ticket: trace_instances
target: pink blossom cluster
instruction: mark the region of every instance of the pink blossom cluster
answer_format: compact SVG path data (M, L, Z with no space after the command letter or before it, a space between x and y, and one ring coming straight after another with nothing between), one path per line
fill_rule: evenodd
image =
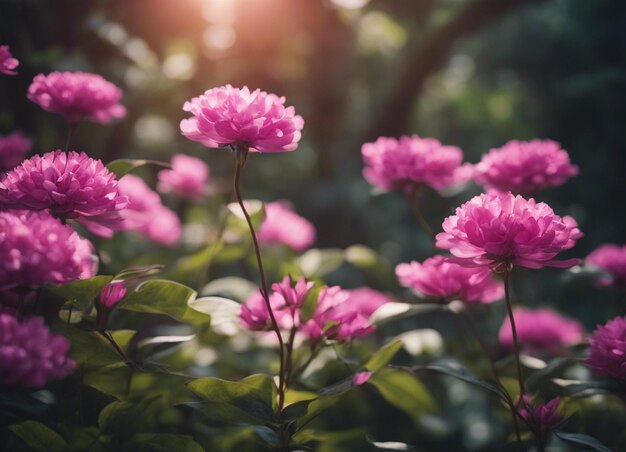
M621 288L626 288L626 245L620 246L613 244L603 244L588 255L585 261L586 265L598 268L605 271L606 275L599 276L598 282L605 287L611 285Z
M163 170L158 173L158 182L157 189L163 193L173 193L181 198L195 200L201 199L205 194L206 186L209 176L209 167L202 160L182 154L177 154L172 157L171 162L172 169Z
M298 215L289 207L288 203L281 201L265 203L265 217L260 226L258 233L258 239L260 243L265 243L269 244L276 243L283 244L296 251L302 251L310 247L315 240L316 232L314 226L304 218Z
M18 73L14 70L20 65L18 60L12 56L9 46L5 45L0 45L0 73L7 75L15 75Z
M585 363L588 367L592 369L596 374L617 379L623 382L626 381L626 317L616 317L602 326L598 326L589 340L589 345L588 353Z
M20 131L16 131L5 136L0 135L0 173L9 171L19 165L23 161L25 156L31 149L32 145L32 141L28 138Z

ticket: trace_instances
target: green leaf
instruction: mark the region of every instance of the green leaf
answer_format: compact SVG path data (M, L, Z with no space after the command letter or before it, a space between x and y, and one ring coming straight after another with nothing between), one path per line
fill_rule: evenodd
M78 280L62 285L47 285L46 289L55 294L68 300L72 305L82 310L90 306L92 302L98 295L104 286L110 282L114 277L102 275L82 280Z
M337 269L344 261L344 252L339 249L327 249L323 250L317 249L311 249L303 254L297 259L297 263L303 274L308 278L321 277Z
M131 171L137 168L148 164L152 164L160 166L169 168L172 166L167 163L158 161L139 159L119 159L110 162L106 165L107 169L115 174L118 180Z
M211 319L211 327L214 332L225 335L234 335L241 331L239 316L241 304L230 299L214 296L199 298L190 302L188 306L199 312L209 315Z
M140 433L131 437L129 441L132 445L139 446L139 450L155 452L168 452L172 451L183 452L205 452L201 445L194 441L193 437L186 435L163 433ZM137 451L137 447L128 447L124 450Z
M67 449L67 443L63 437L47 426L41 423L32 420L29 420L10 426L9 429L24 441L32 450L39 451L62 451Z
M248 199L244 201L244 206L256 231L265 217L265 209L263 201ZM232 225L237 225L240 229L245 225L246 232L248 229L244 214L238 202L227 204L228 209L232 215L228 219L234 218L237 222L228 221Z
M375 372L387 365L399 351L403 347L403 343L401 340L397 340L387 344L378 351L369 359L365 365L365 368L372 372Z
M600 452L611 452L611 449L603 445L600 441L596 439L591 436L584 434L573 433L569 433L558 431L554 431L553 434L563 441L580 446L585 446L585 448L590 448L593 450Z
M123 270L117 274L114 278L115 280L136 278L149 276L157 273L161 271L164 267L164 265L158 264L154 264L150 265L146 265L131 267Z
M204 286L204 288L199 292L204 296L221 296L234 299L242 303L254 292L258 291L258 287L253 283L245 279L237 277L225 277L223 278L216 279Z

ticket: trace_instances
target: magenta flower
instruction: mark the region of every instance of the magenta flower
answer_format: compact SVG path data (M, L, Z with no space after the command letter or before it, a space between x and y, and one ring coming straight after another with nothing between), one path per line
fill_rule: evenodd
M612 244L603 244L588 255L585 261L586 265L596 267L604 270L607 274L600 277L598 281L601 285L606 286L613 285L617 287L626 288L626 245L620 246Z
M95 275L95 262L92 245L86 239L82 239L69 225L65 225L45 211L38 212L6 210L0 213L0 290L22 287L38 287L50 283L65 283L73 280L89 278Z
M11 311L3 310L0 314L0 385L7 386L19 386L33 388L44 387L50 379L61 379L68 375L75 366L75 362L68 355L70 344L63 336L51 333L44 323L42 316L26 318L21 323Z
M123 92L115 85L96 74L77 72L53 72L47 75L40 74L35 76L28 90L27 98L37 104L44 110L61 115L70 123L75 123L81 120L88 120L102 124L109 124L112 120L123 118L126 114L126 108L119 103Z
M273 292L280 295L284 299L284 304L292 310L299 309L305 301L309 292L314 285L314 282L308 282L304 277L300 277L292 287L291 279L286 275L281 282L272 284L272 288Z
M437 190L465 183L471 178L473 171L472 164L462 164L463 153L458 147L442 145L438 140L430 138L422 138L415 136L403 136L398 140L394 138L380 137L376 142L363 144L361 153L365 164L363 174L368 182L384 190L407 189L418 184L425 184Z
M514 311L514 316L517 332L518 340L522 348L530 352L543 352L549 354L558 354L562 349L579 342L583 339L584 327L576 320L563 316L555 311L545 308L534 310L517 307ZM506 317L499 331L499 342L502 347L508 350L513 350L513 340L510 322Z
M7 75L17 75L17 71L13 71L19 66L19 61L15 58L11 54L9 46L5 45L0 45L0 73Z
M36 155L27 160L0 179L0 202L13 208L36 210L49 209L55 216L65 219L73 219L95 234L102 237L112 237L114 230L119 230L121 222L120 211L126 207L127 199L119 194L115 174L107 170L100 160L92 159L85 154L72 151L67 154L59 150L42 155Z
M354 375L352 380L353 384L357 386L361 385L365 383L370 379L373 374L372 372L366 371L361 371L363 372L359 372Z
M421 264L415 261L399 264L396 268L396 275L401 285L405 287L410 287L427 297L442 299L446 302L456 301L489 303L504 298L504 287L502 282L496 279L490 269L484 267L468 268L449 262L442 256L435 256L426 260Z
M584 363L598 375L614 378L622 381L626 381L626 317L616 317L602 326L598 326L589 340L590 345L587 357Z
M534 199L527 200L522 197L507 194L480 194L456 209L456 214L445 219L443 223L444 232L436 235L436 247L450 251L455 257L448 260L467 267L488 266L495 270L514 265L531 268L540 268L546 266L565 268L578 264L579 258L560 261L554 259L558 253L570 249L582 235L574 219L568 216L562 217L555 215L552 209L545 203L536 203Z
M564 418L559 409L560 398L558 397L552 399L545 404L535 403L527 396L523 396L523 401L519 410L520 416L526 421L530 428L536 431L546 431L550 430L560 423Z
M283 244L296 251L302 251L310 247L315 240L316 231L313 225L304 218L298 215L290 209L288 203L281 201L265 203L265 218L262 222L257 236L260 243L264 243L268 244L275 243Z
M136 232L158 243L165 245L172 245L180 239L181 233L181 226L180 221L175 212L163 205L158 194L149 188L141 178L135 175L127 174L120 179L118 187L120 194L128 198L128 206L121 212L122 220L121 230Z
M284 107L285 98L257 90L250 92L247 87L240 89L227 85L208 90L203 94L184 103L183 110L191 113L192 117L181 121L180 125L181 133L190 140L199 142L210 148L225 146L245 146L254 152L283 152L296 150L304 123L300 116L296 115L293 107Z
M514 193L531 194L542 189L563 185L570 178L578 174L579 170L577 166L571 164L568 153L560 147L559 143L551 140L540 140L536 139L528 142L512 140L500 148L490 150L475 167L475 181L486 188L492 188L502 192L510 191Z
M158 182L157 189L163 193L173 193L182 198L194 200L201 199L205 193L205 188L209 175L209 169L208 165L199 159L182 154L177 154L173 156L171 161L172 169L162 170L158 173Z
M104 286L99 295L99 298L102 305L110 309L114 307L126 294L127 290L124 281L120 280L115 280Z
M31 149L32 145L32 141L28 138L20 131L16 131L5 136L0 136L0 173L8 171L19 165L24 159L26 155Z

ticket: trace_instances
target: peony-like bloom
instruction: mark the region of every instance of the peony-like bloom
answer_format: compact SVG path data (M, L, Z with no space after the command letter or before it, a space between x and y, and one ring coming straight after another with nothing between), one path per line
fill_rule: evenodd
M104 286L99 295L99 299L102 305L110 309L114 307L126 294L127 290L124 281L120 280L115 280L117 281L112 281L108 284Z
M552 399L548 402L544 404L539 403L535 403L527 396L523 396L523 401L519 410L520 415L528 424L530 428L536 431L546 431L550 430L560 423L564 418L559 409L560 398L558 397Z
M115 174L107 170L100 160L92 159L85 154L73 151L66 153L59 150L42 155L36 155L27 160L0 179L0 202L13 208L36 210L49 209L55 216L65 219L73 219L95 234L102 237L112 237L114 230L119 230L121 222L120 211L126 207L127 199L119 194Z
M35 76L28 90L27 98L37 104L44 110L61 115L70 123L75 123L81 120L88 120L102 124L109 124L112 120L123 118L126 114L126 108L119 103L123 92L115 85L96 74L79 72L53 72L47 75L41 74Z
M20 322L12 311L2 310L0 314L0 385L7 386L19 386L33 388L44 387L50 379L61 379L68 375L75 366L75 362L68 355L70 344L62 335L52 334L46 326L42 317L29 317Z
M546 266L567 268L580 263L579 259L572 259L561 261L554 259L558 253L570 249L582 235L575 220L568 216L562 217L555 215L552 209L545 203L536 203L534 199L528 200L510 193L502 194L493 194L478 195L456 209L456 214L445 219L442 226L445 232L436 235L436 247L448 250L456 257L448 260L467 267L488 266L497 270L513 265L531 268L540 268Z
M158 173L158 182L157 189L163 193L173 193L182 198L195 200L200 199L205 195L205 188L209 175L209 169L208 165L199 159L182 154L177 154L173 156L171 161L172 169L162 170Z
M128 206L120 213L123 219L121 229L125 231L133 231L145 236L158 243L165 245L172 245L180 239L181 233L181 223L175 212L163 205L161 199L157 193L149 188L141 178L135 175L127 174L120 179L118 187L120 194L128 198Z
M542 189L558 186L563 184L570 178L578 174L580 168L571 164L568 153L560 147L559 143L551 140L540 140L536 139L527 142L512 140L500 148L490 150L475 167L475 181L486 188L505 192L510 191L514 193L531 194Z
M20 131L16 131L5 136L0 136L0 173L9 171L19 165L24 159L26 155L31 149L32 145L32 141L28 138Z
M449 262L442 256L435 256L420 263L415 261L399 264L396 268L396 276L402 286L412 288L427 297L433 297L447 302L458 300L469 302L491 303L504 297L504 286L502 282L496 279L490 269L484 267L468 268Z
M600 277L598 281L601 285L606 286L613 285L622 288L626 288L626 245L620 246L612 244L603 244L587 256L585 261L586 265L596 267L604 270L607 274Z
M530 352L542 352L550 354L556 354L566 347L580 342L583 338L584 328L578 321L564 316L550 309L541 309L533 310L522 308L515 308L514 316L518 339L522 348ZM504 320L499 332L499 342L502 347L512 351L514 346L510 322L507 316Z
M302 251L310 247L315 240L316 231L313 225L308 221L291 210L287 202L280 201L275 202L265 203L265 211L266 215L260 226L259 231L257 236L260 243L278 243L283 244L296 251Z
M617 379L623 382L626 381L626 317L616 317L602 326L598 326L589 340L590 345L587 357L584 363L596 373L596 374Z
M5 45L0 45L0 73L7 75L17 75L17 72L14 70L19 66L19 61L15 58L11 54L9 46Z
M240 89L227 85L208 90L203 94L184 103L183 110L191 113L193 117L180 121L181 134L191 140L199 142L210 148L230 145L235 146L247 146L251 152L284 152L296 150L304 123L300 116L296 115L293 107L284 107L285 99L258 89L252 92L246 87Z
M0 213L0 290L24 287L35 288L48 283L65 283L73 280L89 278L95 275L95 260L93 256L93 248L89 241L80 237L71 226L65 225L45 211L40 212L7 210Z
M363 175L369 183L387 191L402 189L407 189L418 184L425 184L437 190L465 183L471 178L473 171L472 165L468 163L462 165L463 153L458 147L442 145L438 140L430 138L423 138L415 136L403 136L398 140L394 138L380 137L375 142L362 144L362 156L366 166L363 171Z

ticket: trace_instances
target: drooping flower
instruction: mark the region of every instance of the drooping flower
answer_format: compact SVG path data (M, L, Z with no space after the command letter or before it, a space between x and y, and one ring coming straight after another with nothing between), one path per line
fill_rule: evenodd
M58 150L41 156L36 155L27 160L0 179L0 203L13 208L36 210L49 209L55 216L65 219L73 219L95 234L104 237L112 237L114 230L119 230L121 222L120 211L126 207L127 199L119 194L115 174L107 170L100 160L90 158L85 153L72 151L67 153Z
M17 287L34 288L50 283L64 283L74 280L92 277L95 273L95 261L93 255L93 248L89 241L80 237L71 226L65 225L45 211L40 212L7 210L0 213L0 291Z
M15 58L11 54L9 46L5 45L0 45L0 73L7 75L17 75L17 72L14 70L19 66L19 61Z
M26 155L31 149L32 145L32 141L28 138L20 131L16 131L4 136L0 136L0 173L8 171L19 165L24 159Z
M566 347L579 342L583 339L584 327L576 320L563 316L555 311L545 308L534 310L522 308L514 308L514 316L518 340L522 348L530 352L535 352L551 354L556 354ZM505 318L499 332L499 342L502 347L508 350L513 350L514 345L511 327L509 319Z
M126 114L126 108L119 103L123 92L115 85L96 74L80 72L53 72L47 75L41 74L35 76L28 90L27 98L38 105L44 110L61 115L70 123L75 123L81 120L87 120L103 124L108 124L115 119L123 118Z
M296 115L293 107L284 107L285 99L258 89L252 92L245 86L241 89L227 85L208 90L203 94L184 103L183 110L191 113L192 117L181 121L180 125L181 133L190 140L199 142L211 148L229 145L236 146L246 146L251 152L283 152L296 150L304 123L300 116Z
M626 245L620 246L612 244L603 244L588 255L585 261L586 265L596 267L604 270L607 274L599 277L598 281L601 285L606 286L613 285L622 288L626 288Z
M50 333L42 317L29 317L20 322L12 311L2 310L0 314L0 386L19 386L33 388L44 387L50 379L61 379L68 375L75 366L75 361L68 356L70 344L62 335Z
M171 161L172 169L162 170L158 173L158 182L157 189L163 193L173 193L182 198L195 200L200 199L204 196L206 189L205 187L209 176L209 169L208 165L199 159L182 154L177 154L173 156Z
M296 251L302 251L310 247L315 240L316 231L313 225L308 221L291 210L286 202L280 201L275 202L265 203L265 217L260 226L259 231L257 236L260 243L278 243L286 245Z
M384 190L392 190L407 189L418 184L425 184L437 190L465 183L471 178L473 171L472 165L468 163L462 165L463 153L458 147L442 145L438 140L430 138L422 138L415 135L399 137L400 139L381 137L372 143L365 143L362 147L362 156L366 166L362 172L368 182Z
M447 302L458 300L469 302L491 303L504 297L504 287L502 282L496 279L490 269L485 267L469 268L450 262L443 256L435 256L420 263L415 261L399 264L396 268L396 275L401 285L413 288L425 296L441 299Z
M528 142L514 140L510 141L500 148L490 150L475 167L476 172L474 177L477 183L489 189L495 189L502 192L510 191L514 193L530 194L543 189L562 185L570 178L578 174L578 167L571 164L568 153L560 147L559 143L551 140L540 140L536 139Z
M545 203L536 203L534 199L526 199L518 195L493 193L478 195L456 209L456 214L445 219L442 226L445 232L436 235L436 244L438 248L449 250L455 257L448 260L467 267L488 266L495 270L511 265L533 268L548 266L563 268L570 267L579 263L579 259L555 260L557 254L573 247L577 239L583 235L577 227L576 221L568 216L562 217L555 215L552 209Z
M527 422L531 429L538 431L549 431L561 422L564 418L559 409L560 398L558 397L552 399L544 404L533 402L530 397L524 395L519 412L520 416Z
M123 220L120 230L133 231L145 236L154 241L166 245L171 245L177 242L181 235L181 225L178 216L170 209L163 205L161 199L157 193L148 187L146 183L139 177L128 173L120 179L118 187L120 194L128 198L128 205L121 213Z
M598 375L614 378L622 381L626 381L626 317L616 317L602 326L598 326L589 340L590 345L587 357L584 363Z
M114 280L104 286L99 295L99 299L102 305L110 309L114 307L126 294L127 291L125 283L123 280Z

